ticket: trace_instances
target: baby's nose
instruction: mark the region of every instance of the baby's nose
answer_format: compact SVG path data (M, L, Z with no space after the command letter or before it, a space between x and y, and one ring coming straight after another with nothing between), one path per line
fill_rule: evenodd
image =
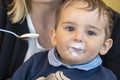
M77 31L75 34L74 39L75 41L79 42L83 42L84 38L82 32Z

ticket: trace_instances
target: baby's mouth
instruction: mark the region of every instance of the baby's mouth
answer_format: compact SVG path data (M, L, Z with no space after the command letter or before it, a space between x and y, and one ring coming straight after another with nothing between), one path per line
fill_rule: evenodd
M70 51L73 56L78 56L78 54L83 53L85 50L85 48L83 44L79 43L72 43L69 48Z

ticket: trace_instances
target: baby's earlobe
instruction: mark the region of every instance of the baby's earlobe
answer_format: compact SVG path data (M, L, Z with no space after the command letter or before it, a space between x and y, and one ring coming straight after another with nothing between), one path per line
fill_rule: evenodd
M100 55L104 55L107 54L107 53L112 46L113 42L113 40L111 39L107 39L103 45L103 46L100 50Z

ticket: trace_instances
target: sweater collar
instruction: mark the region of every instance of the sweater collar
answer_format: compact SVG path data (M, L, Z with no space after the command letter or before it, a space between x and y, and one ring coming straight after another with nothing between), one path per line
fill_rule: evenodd
M50 65L54 66L55 67L61 66L62 65L66 67L71 69L72 68L82 70L86 70L84 71L90 70L97 67L101 65L102 61L99 55L94 59L91 61L87 63L83 64L76 65L70 66L63 63L58 56L58 54L56 50L55 49L54 47L53 49L51 49L48 53L48 58Z

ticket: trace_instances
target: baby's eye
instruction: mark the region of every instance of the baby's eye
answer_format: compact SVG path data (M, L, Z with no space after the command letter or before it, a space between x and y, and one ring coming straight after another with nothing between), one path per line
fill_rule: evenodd
M65 30L70 31L74 31L76 29L72 26L67 26L66 25Z
M93 36L97 34L93 31L88 31L88 33L87 31L88 35L89 35Z

